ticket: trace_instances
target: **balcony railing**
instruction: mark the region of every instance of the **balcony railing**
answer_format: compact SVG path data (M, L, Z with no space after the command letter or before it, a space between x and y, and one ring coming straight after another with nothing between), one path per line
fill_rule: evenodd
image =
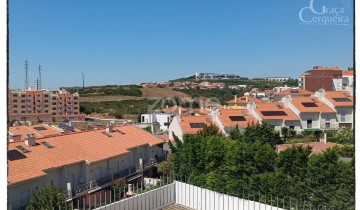
M124 178L128 176L141 171L141 169L140 164L137 164L137 165L126 169L121 171L117 173L113 173L112 175L108 175L100 178L81 185L74 187L71 191L67 190L63 192L63 193L68 200L74 196L75 196L91 190L104 187L104 186L109 184L115 180L122 178ZM151 160L145 161L143 163L143 170L145 170L151 167L156 166L157 166L158 162L161 162L165 160L165 156L158 156L160 157L149 159Z

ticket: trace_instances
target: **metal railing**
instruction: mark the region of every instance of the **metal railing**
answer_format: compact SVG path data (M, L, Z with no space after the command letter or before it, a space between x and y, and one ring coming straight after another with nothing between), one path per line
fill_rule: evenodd
M140 164L137 164L137 165L126 169L121 171L117 173L113 173L112 175L108 175L100 178L75 187L69 192L70 190L63 191L62 193L65 195L66 199L70 199L72 197L76 196L85 192L99 188L112 182L115 180L119 179L124 178L130 175L141 171L141 169ZM165 160L165 156L160 156L160 157L149 159L151 160L145 161L143 162L143 166L142 170L145 170L158 164L158 162L161 162Z

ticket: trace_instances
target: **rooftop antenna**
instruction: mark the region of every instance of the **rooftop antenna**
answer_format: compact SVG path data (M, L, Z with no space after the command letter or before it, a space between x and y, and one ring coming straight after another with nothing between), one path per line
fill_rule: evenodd
M42 67L39 63L39 68L38 66L39 70L39 74L38 85L39 86L38 89L42 89L42 80L41 73L42 69L40 68Z
M85 74L83 73L81 74L82 78L82 83L83 89L84 91L84 82Z
M29 82L28 69L28 62L26 58L25 63L25 88L26 90L29 86Z

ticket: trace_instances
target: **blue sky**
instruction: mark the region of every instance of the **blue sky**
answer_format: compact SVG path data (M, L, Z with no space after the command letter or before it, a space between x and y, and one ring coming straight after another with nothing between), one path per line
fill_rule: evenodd
M350 0L314 0L314 7L318 12L324 4L327 8L344 8L343 13L338 15L349 17L350 25L323 25L302 23L299 18L299 11L305 7L309 7L310 0L251 0L246 1L234 0L211 1L191 0L85 0L65 0L59 1L37 0L9 0L10 34L10 69L9 82L10 88L24 88L24 61L29 59L30 81L33 85L37 77L37 67L40 63L43 67L43 87L48 88L81 85L81 73L85 72L85 85L124 84L133 84L145 81L164 81L189 75L199 72L235 73L245 77L288 76L295 78L315 65L338 66L344 69L353 65L353 40L352 9ZM314 15L306 11L306 19Z

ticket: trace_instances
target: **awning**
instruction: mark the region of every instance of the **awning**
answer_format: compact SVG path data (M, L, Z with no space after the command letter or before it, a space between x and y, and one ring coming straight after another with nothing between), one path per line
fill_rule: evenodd
M126 180L129 182L134 180L142 176L141 175L140 173L136 173L131 175L130 175L126 177Z

